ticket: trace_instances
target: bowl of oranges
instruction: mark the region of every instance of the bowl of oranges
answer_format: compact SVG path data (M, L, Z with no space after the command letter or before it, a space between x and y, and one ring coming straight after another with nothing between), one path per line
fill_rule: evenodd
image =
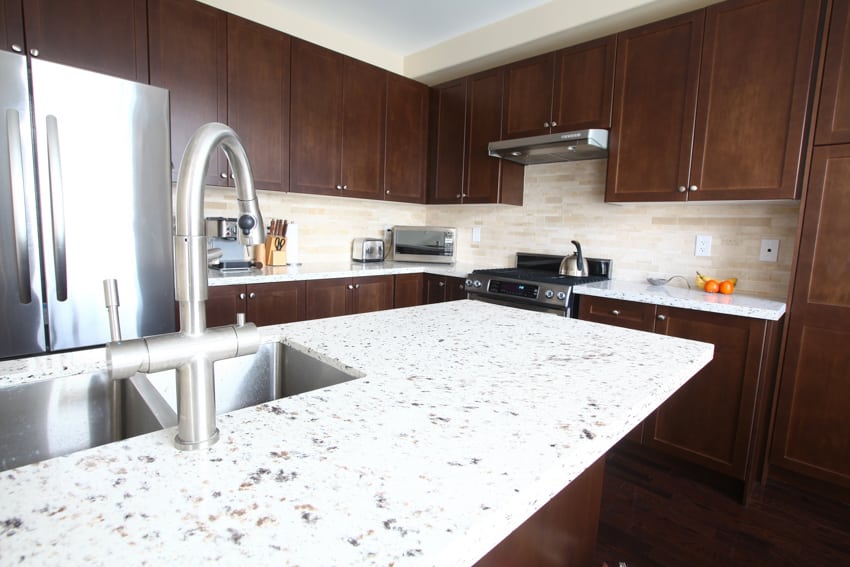
M734 293L735 287L737 283L737 278L722 279L704 275L697 271L695 281L697 287L707 293L713 293L730 294Z

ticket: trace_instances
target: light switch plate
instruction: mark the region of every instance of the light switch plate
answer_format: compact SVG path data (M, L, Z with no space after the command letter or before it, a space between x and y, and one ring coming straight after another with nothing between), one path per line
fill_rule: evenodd
M777 262L780 242L778 239L762 239L760 249L759 260L765 262Z
M711 245L712 237L709 235L697 235L695 241L695 256L702 256L706 257L711 256Z

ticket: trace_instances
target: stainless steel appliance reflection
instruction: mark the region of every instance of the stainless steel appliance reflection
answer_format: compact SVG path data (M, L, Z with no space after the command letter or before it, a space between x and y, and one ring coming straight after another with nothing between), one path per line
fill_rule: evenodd
M28 72L26 56L0 50L0 277L0 310L5 324L0 325L0 359L103 344L110 340L108 322L103 306L103 279L116 279L122 298L121 314L125 339L175 330L168 91L32 58Z

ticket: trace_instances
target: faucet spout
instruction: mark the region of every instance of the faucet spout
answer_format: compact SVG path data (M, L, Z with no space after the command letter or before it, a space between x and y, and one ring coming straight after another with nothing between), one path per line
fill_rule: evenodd
M178 173L176 204L176 223L174 239L175 261L175 293L180 313L180 330L176 333L108 343L106 349L110 375L114 378L129 377L136 373L175 369L177 377L178 428L174 443L178 449L190 450L210 446L218 440L219 433L215 423L214 375L213 363L218 360L255 353L259 346L259 333L252 323L210 329L206 327L205 305L208 296L207 257L203 202L205 174L212 154L219 146L224 151L234 175L239 211L240 240L247 245L262 243L265 239L265 228L258 204L250 164L240 140L232 129L221 123L209 123L198 129L188 144Z

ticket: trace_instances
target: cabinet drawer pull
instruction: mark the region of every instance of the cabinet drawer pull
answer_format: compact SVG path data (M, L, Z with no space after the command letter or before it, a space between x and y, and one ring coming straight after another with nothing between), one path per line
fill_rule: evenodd
M11 46L12 51L16 52L17 53L22 53L23 51L23 49L21 45L14 43Z
M548 122L544 122L543 126L545 127L543 128L547 128L550 127L550 123Z
M357 289L361 288L360 287L360 284L358 283L359 284L354 284L354 288Z
M248 294L248 298L251 299L252 299L256 298L256 294L255 292L251 292Z
M348 284L347 287L347 289L352 290L354 289L354 285L350 284Z
M555 121L552 121L551 123L551 127L555 127L559 124Z
M441 281L439 282L438 283L439 287L444 287L446 285L445 282Z
M30 55L33 57L38 57L40 53L38 49L31 49L30 51Z
M664 321L666 320L666 316L662 314L660 314L656 316L656 319L660 321Z
M340 190L341 191L343 187L341 187L343 186L338 184L338 185L335 186L336 191L337 190Z
M688 189L690 190L688 191L694 192L698 190L698 186L696 185L691 185Z
M227 179L227 174L226 172L222 172L221 174L220 172L220 177L223 179Z
M682 186L679 186L677 190L678 190L679 193L685 193L687 189L686 188L683 184Z
M611 312L612 315L614 316L618 316L621 314L620 310L616 309L613 309Z
M239 299L242 300L244 300L246 296L246 294L244 293L240 293L239 295Z

